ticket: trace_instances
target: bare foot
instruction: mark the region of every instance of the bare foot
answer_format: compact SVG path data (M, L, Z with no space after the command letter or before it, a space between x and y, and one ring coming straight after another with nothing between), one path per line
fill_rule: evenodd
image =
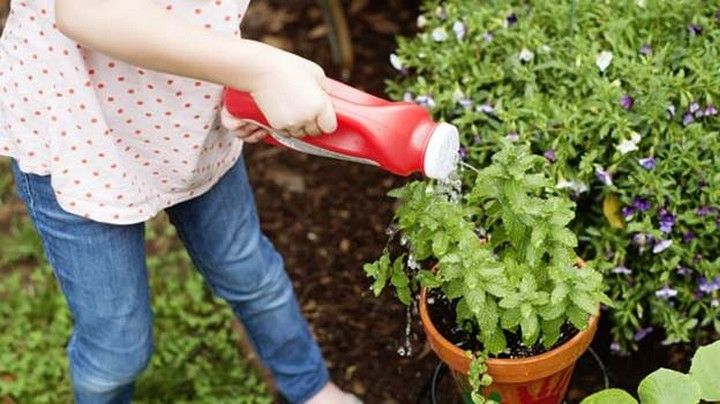
M347 393L341 390L333 383L329 382L325 387L309 400L308 400L306 404L362 404L362 402L359 398L352 394Z

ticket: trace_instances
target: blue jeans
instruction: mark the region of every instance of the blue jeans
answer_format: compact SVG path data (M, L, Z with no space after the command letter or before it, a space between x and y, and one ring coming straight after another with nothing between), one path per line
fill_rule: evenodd
M153 348L152 321L144 241L144 224L116 225L95 222L66 212L59 206L48 177L22 173L13 161L17 189L42 239L46 255L55 273L74 319L73 333L67 348L74 392L77 403L127 403L131 401L134 381L148 364ZM242 159L211 190L195 199L173 206L166 211L195 264L214 293L228 302L236 315L244 324L260 356L273 375L279 391L292 403L303 402L319 391L328 381L328 373L319 349L300 311L281 257L261 232L251 189Z

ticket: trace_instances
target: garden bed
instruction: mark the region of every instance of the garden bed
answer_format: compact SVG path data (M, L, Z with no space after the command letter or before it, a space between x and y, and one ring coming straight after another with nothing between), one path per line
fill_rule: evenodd
M362 264L375 258L386 242L385 230L393 216L393 201L384 193L406 181L386 174L374 168L310 157L261 145L248 148L248 163L265 231L284 255L304 312L319 340L335 380L342 386L361 395L369 403L413 403L423 391L438 362L437 358L424 347L424 336L414 315L413 356L409 358L398 355L397 350L404 345L406 308L388 293L376 300L368 290L369 282L362 270ZM611 355L609 348L611 341L607 319L601 317L600 327L593 346L607 367L612 385L633 391L644 376L662 365L687 372L692 349L681 346L661 346L662 336L655 332L643 341L640 352L624 357ZM363 16L351 16L350 21L357 53L356 70L349 83L382 95L384 79L393 75L387 56L397 47L392 33L380 32ZM292 23L273 35L298 52L321 62L332 73L325 37L308 37L319 20L319 13L317 19ZM402 35L414 31L417 1L392 1L380 6L371 4L362 12L372 15L375 21L386 19L397 25ZM568 395L569 401L574 402L603 387L603 374L589 353L579 361ZM307 9L306 3L297 1L281 2L269 2L270 9L281 9L283 14L300 14ZM264 27L246 26L246 35L261 37ZM442 383L441 387L451 388L450 383Z

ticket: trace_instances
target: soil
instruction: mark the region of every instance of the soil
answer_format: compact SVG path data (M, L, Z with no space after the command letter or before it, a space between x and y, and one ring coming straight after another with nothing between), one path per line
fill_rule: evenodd
M412 312L412 330L409 341L413 354L408 357L399 355L397 350L405 344L406 308L388 291L376 299L369 291L370 282L362 271L363 263L377 258L386 242L385 230L392 218L393 202L385 193L408 180L389 175L376 168L309 156L263 145L254 145L246 148L246 159L264 230L284 257L303 311L322 349L334 381L343 388L357 394L369 404L430 403L429 385L439 361L425 343L417 314ZM383 95L384 80L395 75L388 61L389 54L395 49L395 35L413 35L419 0L392 0L384 2L346 0L355 52L355 66L348 83L377 95ZM321 64L330 77L339 77L339 70L332 62L321 11L315 2L295 0L253 1L243 28L244 36L262 40L300 54ZM660 344L662 336L655 333L643 341L642 351L627 357L612 356L609 351L610 340L608 319L602 316L593 347L607 368L609 384L634 392L642 378L660 366L686 371L689 366L690 348L682 346L665 347ZM604 387L603 371L589 352L579 359L566 401L573 403ZM437 403L451 404L457 401L450 376L438 382Z
M461 328L457 323L456 311L457 301L450 301L440 290L429 290L428 295L428 311L433 324L444 338L465 350L479 351L483 349L482 344L474 337L479 331L476 325L469 324ZM505 332L507 344L506 350L494 357L504 359L523 358L538 355L551 350L565 343L577 334L578 330L571 325L566 323L561 328L561 333L557 342L551 348L546 348L540 343L530 346L523 344L520 333Z

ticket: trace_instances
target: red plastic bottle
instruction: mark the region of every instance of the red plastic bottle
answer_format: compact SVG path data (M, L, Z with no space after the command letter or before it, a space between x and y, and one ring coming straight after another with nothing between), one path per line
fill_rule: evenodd
M329 79L329 91L338 121L338 129L333 133L299 139L289 137L271 131L272 137L266 138L268 143L285 146L305 153L375 165L379 166L393 173L404 176L419 172L430 178L444 179L455 169L459 147L458 129L451 124L434 122L427 111L423 107L407 102L391 102L368 94L336 81ZM237 119L252 121L267 128L267 121L249 94L228 88L225 99L225 105L230 115Z

